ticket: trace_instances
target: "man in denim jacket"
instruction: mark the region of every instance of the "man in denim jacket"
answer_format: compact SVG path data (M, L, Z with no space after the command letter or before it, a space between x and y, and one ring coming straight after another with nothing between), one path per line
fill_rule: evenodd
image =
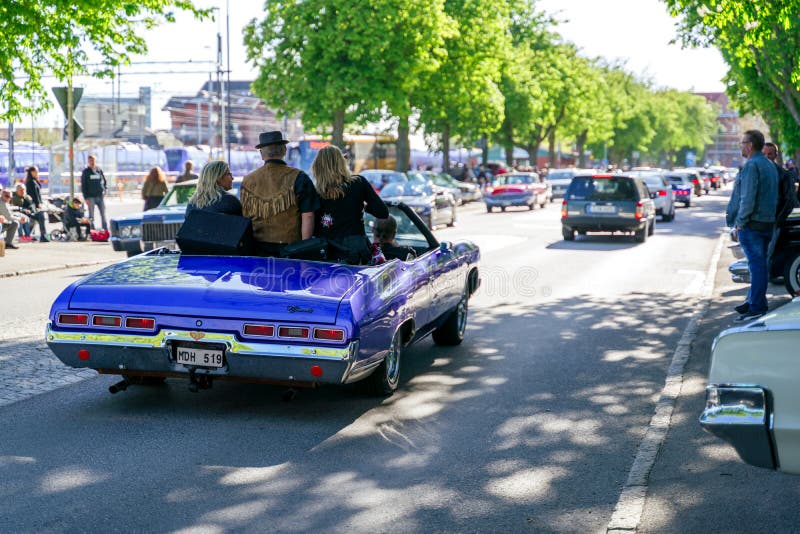
M736 311L740 313L739 321L754 319L766 313L768 309L766 294L768 281L767 250L773 234L778 195L778 177L776 167L763 154L764 136L759 130L749 130L744 133L741 143L742 156L748 159L736 178L734 188L726 212L726 223L733 228L732 235L739 240L748 260L751 284L746 302L736 307Z

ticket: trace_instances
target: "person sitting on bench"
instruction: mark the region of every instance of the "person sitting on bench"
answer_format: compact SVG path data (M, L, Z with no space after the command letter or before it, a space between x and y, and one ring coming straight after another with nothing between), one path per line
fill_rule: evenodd
M416 252L412 247L398 244L395 239L397 228L397 220L390 214L386 219L375 219L373 229L373 243L379 244L383 253L387 260L396 259L407 261L416 258Z

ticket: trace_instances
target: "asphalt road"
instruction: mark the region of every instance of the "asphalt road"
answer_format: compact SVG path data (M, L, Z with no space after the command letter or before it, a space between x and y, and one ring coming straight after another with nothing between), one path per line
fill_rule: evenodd
M0 408L0 532L133 531L368 532L604 532L608 526L657 403L677 344L703 297L708 272L717 273L713 295L694 342L667 436L650 474L638 529L643 532L796 530L800 479L744 466L727 445L702 432L697 424L711 338L731 322L730 306L741 301L745 286L732 286L726 276L727 251L717 266L710 264L721 233L726 191L697 199L691 209L679 209L674 223L658 223L655 236L640 246L629 237L589 236L568 243L561 240L558 201L542 210L486 213L480 204L460 211L458 227L437 232L440 239L470 238L481 246L483 286L471 302L467 340L458 348L439 348L427 339L404 353L401 389L388 400L368 399L347 386L304 390L291 402L281 401L284 388L217 382L212 390L190 394L184 381L170 380L160 387L135 387L112 397L106 389L116 378L96 376ZM0 354L41 350L41 334L50 300L84 270L21 277L3 288L7 301L26 301L15 318L19 334L0 336Z

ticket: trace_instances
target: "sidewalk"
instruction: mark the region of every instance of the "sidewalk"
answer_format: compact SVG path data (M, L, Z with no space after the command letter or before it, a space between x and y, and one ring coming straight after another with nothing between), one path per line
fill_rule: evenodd
M124 253L114 251L110 243L106 242L78 242L20 243L14 242L19 248L15 250L5 250L5 257L0 257L0 279L8 277L82 266L106 264L127 258Z

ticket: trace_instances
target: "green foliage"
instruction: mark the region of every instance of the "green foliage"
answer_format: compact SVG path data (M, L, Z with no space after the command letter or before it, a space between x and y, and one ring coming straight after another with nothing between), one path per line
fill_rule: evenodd
M126 64L131 55L147 53L146 41L139 35L141 28L151 28L160 24L174 21L174 9L190 11L200 18L207 16L211 10L197 10L189 0L139 0L135 2L114 0L15 0L0 3L0 42L4 43L5 50L0 55L0 100L3 104L0 114L0 120L11 120L46 110L49 105L48 89L43 84L42 76L50 73L63 83L78 75L110 76L117 65ZM88 67L90 53L105 66L99 69Z
M774 133L780 135L783 142L794 150L800 149L800 0L784 0L777 2L752 2L748 0L665 0L671 14L682 17L679 28L684 44L695 46L714 46L719 49L729 68L726 78L728 93L734 103L743 110L757 112L764 116Z

